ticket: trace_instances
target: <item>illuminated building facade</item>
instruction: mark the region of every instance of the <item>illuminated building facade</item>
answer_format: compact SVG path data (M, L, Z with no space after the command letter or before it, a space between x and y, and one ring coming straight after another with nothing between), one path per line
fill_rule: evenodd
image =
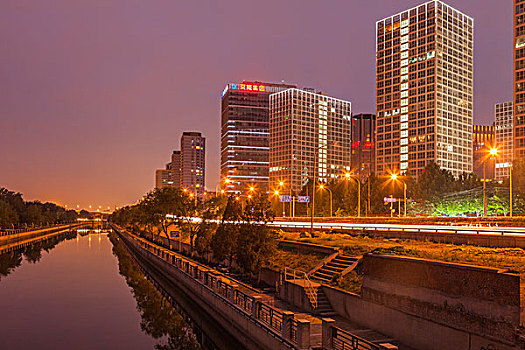
M449 170L456 176L464 172L472 172L473 156L472 150L473 106L473 19L440 1L434 0L377 22L376 27L377 44L376 49L376 112L377 116L376 153L376 169L379 175L390 171L406 173L412 176L419 176L429 162L434 161L442 168Z
M494 139L494 126L480 125L473 125L473 172L480 178L484 178L484 163L485 161L485 179L494 179L495 175L495 160L493 156L488 156L491 148L493 148L495 144Z
M258 191L266 193L268 189L269 145L269 95L295 86L296 85L277 84L245 81L245 82L228 84L223 91L221 101L221 188L229 194L236 193L244 193L252 186Z
M352 146L351 151L351 167L353 172L363 178L368 177L375 168L375 152L374 143L376 118L374 114L358 114L352 116L351 135Z
M513 147L514 143L513 136L513 102L507 102L503 103L497 103L495 106L495 144L498 150L498 155L497 153L495 176L496 180L500 181L510 176L510 167L512 163L513 155Z
M283 193L298 193L313 175L314 170L318 182L326 182L343 176L345 172L350 171L351 102L333 98L309 89L302 89L293 88L270 95L270 161L269 183L270 189L275 189L279 182L284 182Z
M514 133L514 159L523 159L525 156L525 0L514 0L514 15L513 20L514 34L514 76L513 78L514 82L513 86L514 98L514 113L513 117Z
M204 192L205 182L205 139L200 132L183 132L180 144L181 149L180 154L180 169L181 187L199 196L202 196Z

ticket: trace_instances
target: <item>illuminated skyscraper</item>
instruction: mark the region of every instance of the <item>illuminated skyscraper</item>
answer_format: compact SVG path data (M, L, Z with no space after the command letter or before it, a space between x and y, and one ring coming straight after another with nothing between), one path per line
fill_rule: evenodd
M376 73L376 108L377 114L376 159L376 169L379 175L395 170L415 176L420 175L429 162L434 161L442 168L449 170L456 176L464 172L472 172L473 157L472 150L473 114L473 19L440 1L434 0L377 22Z
M495 144L498 150L496 162L496 169L495 178L499 181L510 176L510 167L513 157L513 147L514 143L513 138L513 102L506 102L504 103L497 103L495 106Z
M264 193L268 192L269 122L269 94L281 91L288 88L295 87L295 85L277 84L254 82L244 82L238 84L234 83L228 84L222 93L221 106L221 188L230 193L245 193L251 186Z
M513 121L514 133L514 159L523 159L525 156L525 0L514 0L514 16L513 20L514 34L514 82L513 86L514 98L514 108Z
M280 188L287 194L291 191L297 194L314 174L319 182L326 182L337 178L341 179L350 168L350 160L351 102L346 101L327 96L309 89L301 89L293 88L270 95L270 188L274 190L282 180L285 186Z
M199 196L202 196L204 192L205 180L205 139L200 132L183 132L180 144L181 149L180 153L181 175L181 187Z

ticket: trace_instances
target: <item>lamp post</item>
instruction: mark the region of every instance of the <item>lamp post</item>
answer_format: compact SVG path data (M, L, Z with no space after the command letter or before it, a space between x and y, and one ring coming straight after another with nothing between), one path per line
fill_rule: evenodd
M279 193L285 193L284 190L284 181L280 180L278 184L279 186ZM282 205L282 216L284 217L286 216L285 207L285 203L283 200Z
M486 162L492 157L496 157L497 153L497 149L492 147L489 151L488 157L484 160L483 165L483 217L487 217L487 206L486 185L486 180L487 182L486 175Z
M356 174L356 180L358 187L358 199L357 212L357 216L360 217L361 197L361 182L358 176ZM348 179L346 180L350 180L352 178L352 174L348 173L346 173L345 176Z
M280 197L279 196L280 192L279 190L275 190L274 193L275 196L277 196L277 200L280 201ZM283 214L284 212L284 202L282 202L283 204Z
M512 177L512 167L513 165L511 160L510 164L509 171L510 178L509 176L509 186L510 204L509 202L510 207L509 216L512 217L513 215L513 196Z
M327 187L322 184L318 187L321 189L325 189L329 191L330 197L330 217L334 216L333 215L333 200L332 191Z
M402 182L403 186L404 202L404 217L408 216L407 215L407 195L406 197L407 187L406 183L404 180L400 179L398 175L394 173L392 173L391 176L392 181L394 181L394 182L398 180ZM399 217L401 214L402 213L399 213Z

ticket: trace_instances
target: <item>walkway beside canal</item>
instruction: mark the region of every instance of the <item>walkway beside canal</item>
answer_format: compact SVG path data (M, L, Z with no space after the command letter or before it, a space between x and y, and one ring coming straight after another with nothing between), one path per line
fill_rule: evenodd
M332 319L320 319L289 305L225 275L207 266L203 265L162 246L118 228L114 227L128 248L143 267L154 267L157 272L176 282L183 292L209 312L211 317L221 324L227 326L229 332L248 349L299 349L320 348L331 349L333 344L349 345L358 343L368 349L385 349L381 346L370 342L338 328Z

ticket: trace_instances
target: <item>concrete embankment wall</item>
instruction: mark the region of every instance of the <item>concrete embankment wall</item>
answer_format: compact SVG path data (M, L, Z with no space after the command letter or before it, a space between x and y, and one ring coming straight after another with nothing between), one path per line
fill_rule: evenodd
M85 223L80 223L76 224L59 225L54 227L49 227L44 229L34 230L10 235L0 236L0 252L4 253L5 252L17 249L21 247L33 244L42 240L49 239L54 237L65 232L75 229L80 228L86 225Z
M494 349L503 350L518 349L516 329L519 322L519 277L496 270L417 259L371 255L365 255L363 263L364 273L362 295L353 294L328 286L322 287L335 312L357 323L377 330L396 339L402 343L417 349L439 350L444 349Z
M201 283L184 271L172 264L141 247L125 233L119 232L119 236L123 239L134 254L154 265L165 277L175 282L182 292L203 309L207 311L212 319L227 329L228 333L234 337L248 349L288 349L293 348L292 344L285 341L266 327L237 307L233 305L212 290L207 286Z

